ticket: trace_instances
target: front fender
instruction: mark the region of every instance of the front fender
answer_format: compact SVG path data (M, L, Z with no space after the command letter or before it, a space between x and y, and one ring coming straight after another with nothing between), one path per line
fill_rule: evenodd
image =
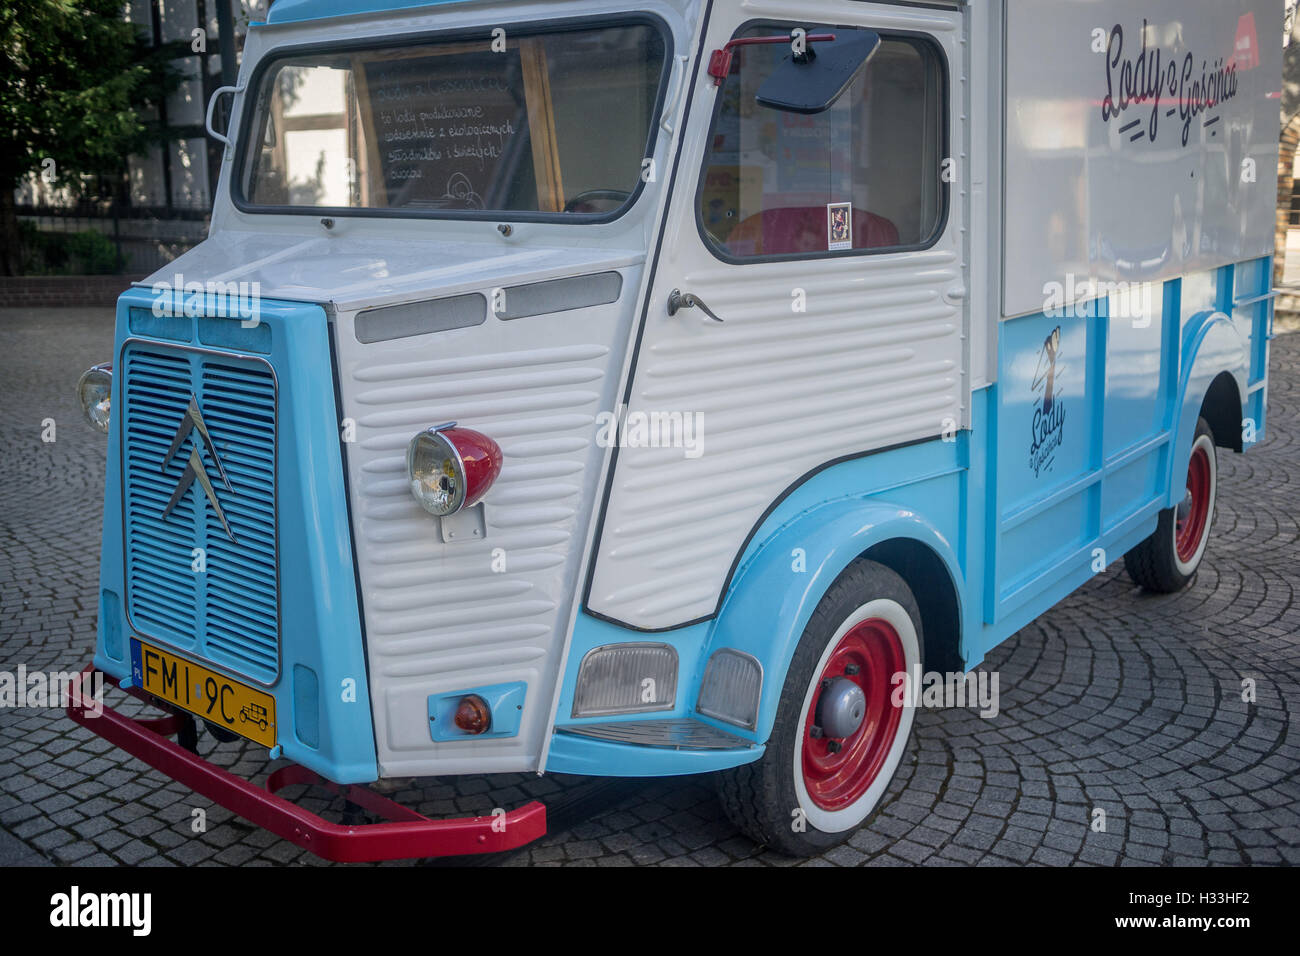
M1211 384L1218 375L1224 372L1230 373L1235 381L1239 398L1246 395L1249 369L1249 347L1231 318L1221 311L1203 311L1191 317L1183 329L1181 351L1183 358L1177 398L1174 408L1174 439L1167 484L1168 491L1163 507L1173 507L1182 499L1184 491L1183 473L1188 461L1200 411Z
M775 531L741 567L712 630L704 660L717 648L728 647L750 654L760 662L764 671L754 739L765 743L770 734L791 658L817 603L844 569L872 546L896 538L910 538L925 544L940 556L959 594L960 566L950 542L928 521L911 509L887 501L854 498L831 501L799 513Z

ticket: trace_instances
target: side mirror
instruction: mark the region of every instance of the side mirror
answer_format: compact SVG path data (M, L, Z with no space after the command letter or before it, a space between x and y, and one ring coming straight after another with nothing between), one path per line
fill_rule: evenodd
M779 64L757 92L756 99L759 105L783 111L804 114L821 113L833 106L861 72L879 47L880 37L875 31L839 29L834 40L808 44L804 54L791 53Z

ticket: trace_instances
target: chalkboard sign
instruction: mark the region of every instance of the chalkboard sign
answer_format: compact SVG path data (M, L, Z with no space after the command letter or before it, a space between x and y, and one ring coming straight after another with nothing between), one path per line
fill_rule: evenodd
M508 208L511 191L520 186L533 187L533 167L519 49L502 52L464 52L373 60L363 65L374 136L380 176L389 206L474 210Z

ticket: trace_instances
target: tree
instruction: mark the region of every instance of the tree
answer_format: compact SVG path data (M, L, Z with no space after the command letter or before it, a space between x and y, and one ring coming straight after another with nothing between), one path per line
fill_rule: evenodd
M162 139L159 125L144 118L183 79L170 62L185 51L183 43L153 47L145 33L124 18L124 5L118 0L0 0L0 275L15 275L19 267L19 234L13 192L29 174L38 173L52 184L69 187L76 195L101 195L123 182L128 154L143 152Z

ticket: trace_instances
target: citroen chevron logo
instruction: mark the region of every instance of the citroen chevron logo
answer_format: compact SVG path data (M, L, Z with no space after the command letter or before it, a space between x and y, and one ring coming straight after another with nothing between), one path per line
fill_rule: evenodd
M238 543L227 521L203 462L197 443L192 443L187 465L162 514L165 520L196 479L200 485L232 543ZM196 397L191 395L190 403L159 469L165 471L184 442L193 430L198 435L211 458L226 489L233 495L233 490L201 414Z

